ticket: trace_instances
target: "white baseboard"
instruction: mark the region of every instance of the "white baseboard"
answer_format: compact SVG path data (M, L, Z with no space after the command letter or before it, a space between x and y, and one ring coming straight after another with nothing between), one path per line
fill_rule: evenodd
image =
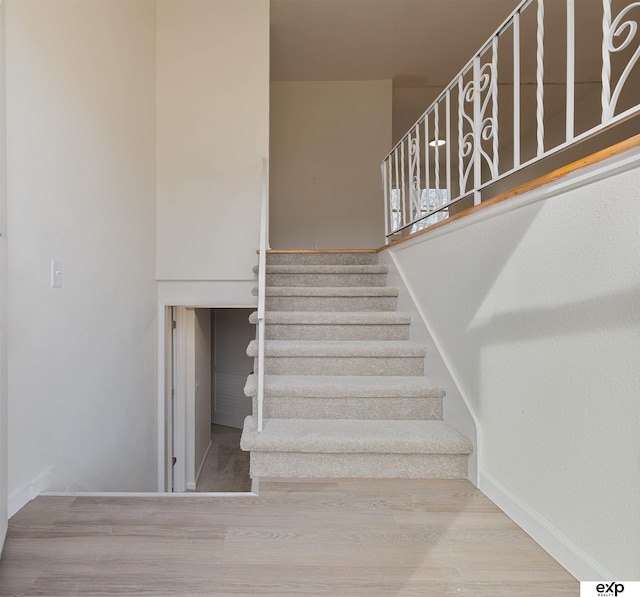
M84 487L69 478L62 473L53 469L51 469L42 473L30 482L10 493L8 497L8 516L10 518L32 500L36 498L39 494L46 492L54 491L62 493L80 492L87 491Z
M193 489L195 491L197 484L199 480L206 460L210 450L213 444L211 440L210 440L196 473L195 477L195 481ZM188 489L192 489L190 488L187 486Z
M587 554L576 545L565 535L515 496L498 481L489 474L481 472L479 488L500 508L562 566L579 581L619 580L614 575Z
M247 492L149 492L62 492L50 491L44 492L40 495L51 497L98 497L115 498L120 497L133 498L137 497L144 498L192 498L196 499L210 497L227 497L229 498L256 497L257 493L252 490Z

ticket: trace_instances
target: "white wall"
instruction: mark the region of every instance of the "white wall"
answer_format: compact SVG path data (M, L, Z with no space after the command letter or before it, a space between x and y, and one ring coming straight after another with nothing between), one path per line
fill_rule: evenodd
M8 426L7 365L7 352L6 329L7 323L6 300L7 273L6 204L6 118L5 110L6 106L5 79L5 18L4 5L0 5L0 556L7 529L8 521Z
M211 352L212 348L211 327L211 309L195 309L195 470L197 482L197 474L201 467L211 441L211 398L212 394L211 379Z
M244 395L244 387L248 375L253 371L254 361L252 357L247 356L246 351L249 342L255 338L256 331L254 325L249 323L250 309L216 309L213 316L214 320L212 329L213 341L213 383L214 387L212 400L213 423L241 429L245 418L252 412L252 400Z
M271 132L270 237L271 247L276 249L299 248L375 248L384 242L383 200L381 186L380 163L391 147L392 94L391 81L316 81L312 82L272 82L271 87Z
M395 145L408 131L431 104L442 90L442 87L428 86L417 86L413 87L395 86L393 90L393 135L392 144ZM392 147L387 150L390 151Z
M268 155L269 103L269 0L157 0L157 278L163 280L251 280L259 238L259 219L262 178L262 157Z
M398 289L397 309L411 315L410 340L425 346L427 353L425 359L424 374L444 389L446 393L443 403L443 418L446 422L459 430L471 441L473 448L468 460L468 477L474 484L478 485L478 455L480 451L481 440L473 414L468 406L455 375L440 349L439 345L430 328L430 323L420 308L421 301L405 283L410 277L398 265L394 251L385 250L379 253L379 263L388 266L387 284Z
M576 570L596 570L603 578L640 579L640 434L640 307L640 245L638 241L640 214L637 190L640 185L640 150L612 161L633 169L603 178L602 165L449 225L391 249L434 334L481 423L484 447L480 456L481 486L517 505L571 551ZM589 174L600 176L585 189L565 186ZM545 194L555 188L555 196Z
M7 24L8 207L9 255L9 414L10 418L9 491L15 507L22 505L32 483L35 489L65 489L68 484L95 490L154 490L156 486L155 354L156 350L156 313L154 192L155 188L155 4L149 0L5 1ZM50 264L52 258L63 260L63 286L59 289L50 288Z

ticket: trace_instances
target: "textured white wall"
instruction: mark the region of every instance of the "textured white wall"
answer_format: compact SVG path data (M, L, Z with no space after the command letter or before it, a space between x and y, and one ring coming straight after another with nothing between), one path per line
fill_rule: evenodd
M462 393L454 372L445 359L443 353L439 350L438 339L431 333L430 322L420 308L421 304L420 297L414 295L404 281L414 278L400 269L392 251L386 250L379 253L379 263L388 266L387 284L399 290L397 304L398 310L411 314L410 339L423 345L427 351L424 370L426 376L445 389L446 394L443 404L443 419L449 424L461 431L473 443L473 451L468 460L468 477L474 484L478 484L478 456L480 439L475 421Z
M262 182L262 157L268 155L269 113L269 0L157 0L157 278L163 280L251 280L259 238L259 223Z
M155 397L156 312L154 191L155 187L155 5L150 0L11 1L5 2L7 22L8 209L9 251L9 396L10 436L9 491L18 502L38 476L46 488L65 489L68 480L93 490L154 490L156 486ZM63 288L50 289L50 263L52 258L63 260ZM45 486L56 477L64 486Z
M381 187L380 163L391 147L391 120L392 98L391 81L316 81L312 82L272 82L271 87L271 134L270 239L272 248L375 248L384 242L383 201Z
M484 447L480 463L481 473L499 484L538 515L599 566L621 579L640 579L640 400L640 207L637 190L640 185L640 159L636 150L632 169L598 180L583 188L568 189L550 197L527 203L539 191L421 237L392 250L449 362L481 422Z

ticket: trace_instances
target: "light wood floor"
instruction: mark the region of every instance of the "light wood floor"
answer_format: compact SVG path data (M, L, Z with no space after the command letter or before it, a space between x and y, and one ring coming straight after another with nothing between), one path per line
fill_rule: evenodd
M260 496L241 497L38 497L12 518L0 570L0 595L83 595L317 595L422 596L453 595L532 597L580 594L577 582L467 481L356 480L260 481Z

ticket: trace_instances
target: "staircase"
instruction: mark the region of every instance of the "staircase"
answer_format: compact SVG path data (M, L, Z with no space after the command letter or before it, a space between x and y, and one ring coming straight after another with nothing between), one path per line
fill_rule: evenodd
M378 265L376 251L272 252L267 254L265 336L265 377L262 433L257 433L257 378L250 374L244 392L253 399L253 415L246 418L240 447L250 452L251 477L463 478L467 477L467 458L473 447L463 435L442 421L443 389L424 377L424 347L409 341L410 316L396 311L397 289L386 287L386 266ZM257 371L257 341L251 341L246 353L254 358ZM257 313L253 313L250 321L257 323Z

